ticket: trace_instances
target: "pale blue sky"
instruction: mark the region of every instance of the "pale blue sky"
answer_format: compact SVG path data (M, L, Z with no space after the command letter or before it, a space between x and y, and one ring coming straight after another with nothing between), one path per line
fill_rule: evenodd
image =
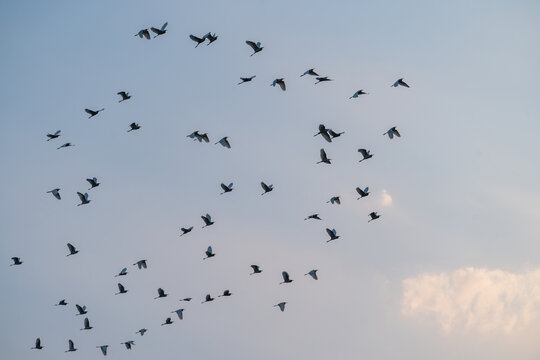
M127 1L21 1L0 3L0 18L3 25L0 97L1 154L0 251L5 269L0 272L1 344L3 355L11 359L57 359L65 355L83 359L102 357L95 345L110 344L110 356L117 359L142 359L150 356L235 359L323 359L327 358L420 359L538 359L540 347L530 334L540 331L540 296L527 323L517 330L480 332L473 329L442 331L436 320L403 315L403 279L471 267L493 269L517 274L540 268L539 118L540 7L536 1L337 1L235 1L231 2ZM103 185L90 191L91 204L78 208L76 192L89 188L85 178L96 176ZM148 41L132 36L141 28L159 27L168 20L167 34ZM320 123L346 133L331 144L313 135ZM213 45L195 47L188 34L203 35L210 30L220 36ZM81 332L83 318L75 315L74 303L87 304L93 331ZM298 76L311 67L336 81L314 85L314 79ZM185 319L165 328L159 325L179 306L185 307ZM115 273L127 265L130 274L120 280L130 292L117 297ZM201 306L205 293L217 294L228 287L234 296ZM198 144L185 137L195 129L209 133L211 144ZM262 41L264 51L252 57L245 40ZM373 194L356 202L355 186L369 186ZM336 228L342 238L327 245L325 227ZM372 160L358 164L360 146L372 149ZM390 141L381 134L396 125L403 137ZM333 165L316 164L321 146L325 148ZM260 180L274 184L276 190L261 198ZM209 212L217 224L203 230L200 216ZM130 265L140 258L148 259L149 269L140 272ZM106 107L105 111L89 121L83 109ZM276 78L285 77L287 92L268 86ZM258 279L249 275L251 263L259 263L264 271ZM279 286L281 270L288 270L295 282ZM220 182L236 184L234 192L221 196ZM224 136L230 136L231 151L213 144ZM404 77L411 89L389 87L398 77ZM63 355L69 338L74 339L78 353ZM132 99L118 105L117 91L130 91ZM214 259L201 261L208 244L218 253ZM77 246L81 253L66 259L68 241ZM46 143L44 134L62 129L62 137ZM317 283L302 275L312 268L320 269ZM38 335L46 347L40 352L29 349ZM258 75L252 83L236 86L240 76ZM384 216L369 225L367 214L375 209ZM11 256L20 256L25 263L19 267L8 267ZM318 211L324 221L306 222L304 216ZM355 101L348 99L359 88L371 94ZM325 204L332 195L342 195L342 206ZM61 202L45 192L56 187L62 188ZM190 235L178 238L180 226L195 226ZM170 293L167 299L154 300L158 286ZM135 349L128 353L119 343L133 338ZM283 314L271 306L283 300L289 302ZM131 122L141 123L139 132L125 133ZM51 306L64 297L71 304L65 308ZM143 326L150 330L143 338L133 334ZM393 198L391 204L382 204L384 190ZM187 305L176 301L188 295L195 299ZM56 151L67 140L77 146Z

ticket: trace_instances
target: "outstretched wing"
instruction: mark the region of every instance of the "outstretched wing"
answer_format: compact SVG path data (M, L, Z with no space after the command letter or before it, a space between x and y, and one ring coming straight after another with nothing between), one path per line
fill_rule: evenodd
M255 52L258 48L258 44L260 47L260 43L257 44L252 41L248 41L250 40L246 41L247 46L248 44Z
M168 22L167 22L163 24L161 28L161 31L164 31L168 24Z

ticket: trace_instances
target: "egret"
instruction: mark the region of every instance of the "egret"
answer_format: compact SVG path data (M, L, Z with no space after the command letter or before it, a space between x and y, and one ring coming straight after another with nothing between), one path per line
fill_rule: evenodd
M212 220L211 216L208 214L204 215L206 216L201 216L205 224L202 228L213 225L215 223Z
M287 302L281 302L273 306L275 307L279 307L279 308L281 311L282 313L285 309L285 306Z
M123 294L124 294L128 292L128 290L126 290L124 286L120 283L116 284L118 285L119 292L114 295Z
M319 214L314 214L310 215L303 220L313 219L318 220L322 220L319 216Z
M197 47L207 39L205 37L201 38L198 37L193 35L189 35L189 38L198 44L194 47L196 48Z
M182 320L183 320L183 313L184 309L177 309L177 310L170 312L172 313L176 313L179 319Z
M204 301L202 303L210 302L214 300L214 298L212 298L210 294L207 294Z
M87 310L85 309L88 308L84 305L85 306L81 306L77 304L76 303L76 307L79 313L75 315L80 315L87 314Z
M289 272L283 271L282 274L283 280L284 281L279 284L290 283L294 281L290 278L290 277L288 273Z
M333 81L333 79L329 79L326 75L326 77L317 77L316 80L319 80L314 84L317 84L321 82L332 81Z
M272 184L268 185L267 185L263 182L260 183L264 191L261 195L263 195L267 193L272 191L273 190L273 186Z
M116 94L119 95L123 98L118 102L122 102L127 100L131 98L131 95L130 97L129 92L121 91Z
M305 75L318 76L319 76L314 70L312 67L311 69L310 69L306 71L301 75L299 76L302 77Z
M32 349L36 349L40 350L43 349L43 345L42 347L40 338L37 338L35 342L35 347L30 348Z
M90 323L88 318L85 318L84 321L84 328L80 329L81 330L89 330L93 328L94 327L90 326Z
M237 84L238 85L242 84L246 82L251 82L256 76L255 74L254 76L248 77L240 77L241 80L242 81Z
M274 86L279 85L282 90L285 91L286 91L286 85L284 81L284 78L278 78L280 79L276 79L272 82L271 86L276 87Z
M358 200L369 195L369 187L366 187L366 188L362 190L361 188L357 187L356 188L357 193L361 196L360 197L356 199Z
M221 187L223 190L223 192L219 194L221 195L232 191L233 191L233 183L230 183L228 186L223 183L221 183Z
M84 205L89 203L91 200L88 199L88 193L83 194L79 192L77 192L78 195L81 201L81 203L76 206L79 206Z
M141 336L145 336L144 335L148 330L145 328L143 328L141 329L136 332L136 334L140 334Z
M306 272L305 277L306 275L310 275L314 280L318 280L318 278L317 273L318 269L312 269L314 270L310 270L307 274Z
M107 354L108 345L99 345L101 346L96 346L96 348L100 348L103 355L106 356Z
M262 272L262 271L258 265L250 265L253 270L253 272L249 274L251 275L256 274L258 274Z
M164 323L160 324L163 326L164 325L169 325L173 323L172 319L169 317L167 317Z
M224 290L223 294L222 295L218 295L218 297L228 297L232 295L232 293L228 290Z
M218 143L222 145L222 146L230 149L231 147L230 142L229 144L228 137L226 136L224 137L214 144L216 144L217 145Z
M334 196L328 201L327 202L327 203L336 204L340 205L341 203L340 196Z
M21 261L19 257L12 257L13 264L9 265L12 266L16 265L20 265L24 262L22 261Z
M57 306L64 306L68 305L68 304L65 299L60 300L57 304L54 305Z
M69 256L77 254L80 251L76 250L75 245L74 247L71 243L67 243L67 246L70 253L65 256Z
M370 152L370 150L362 149L358 149L358 153L359 151L362 155L364 158L358 161L361 162L368 159L372 158L373 156Z
M320 151L320 155L321 161L317 162L317 164L322 163L331 164L331 159L328 158L326 153L324 149L321 148Z
M99 112L103 111L105 109L103 108L99 110L84 109L86 110L84 111L90 115L89 119L99 114Z
M341 236L338 236L336 231L335 229L329 230L331 229L327 228L326 229L327 234L330 236L330 239L326 241L329 242L337 239Z
M370 220L367 221L370 222L379 218L382 215L378 215L377 212L372 212L368 215L370 216Z
M402 86L408 88L409 88L409 85L403 81L403 78L401 78L397 80L391 85L391 87L395 87Z
M65 143L56 149L58 149L65 148L75 146L75 145L69 142Z
M321 124L319 126L319 132L314 135L315 136L320 135L328 142L332 142L332 140L328 132L328 129L326 129L325 125Z
M50 133L46 135L48 137L47 141L49 141L53 139L55 139L61 136L61 134L60 136L61 130L57 130L54 134L50 134Z
M261 43L259 42L256 43L252 41L247 40L249 41L246 41L246 44L250 46L253 50L254 52L249 56L252 56L259 52L263 50L264 47L261 47Z
M100 184L97 179L96 177L92 177L94 178L89 179L91 178L86 179L89 183L91 186L92 187L87 190L90 190L94 188L99 186Z
M186 297L188 298L185 298L178 301L184 301L188 302L192 300L192 298L190 297Z
M55 188L55 189L48 191L47 192L47 193L51 193L56 199L61 200L61 196L59 192L60 190L60 188Z
M115 276L115 277L122 276L128 275L127 274L128 272L126 267L125 267L116 275Z
M67 352L73 352L77 350L74 346L74 342L70 339L68 341L68 350L64 351Z
M181 227L183 228L181 228L182 234L179 236L182 236L192 231L193 230L193 226L192 226L188 228Z
M398 131L395 126L391 128L386 132L382 134L384 135L388 135L389 138L392 139L394 138L394 135L398 137L401 137L400 133Z
M207 250L205 251L206 257L202 259L205 259L213 257L216 255L213 251L211 246L208 246Z
M341 132L337 133L331 129L328 129L328 132L332 138L336 138L341 136L341 135L345 133L346 132Z
M131 341L127 341L123 343L120 344L126 345L125 346L127 350L131 350L132 346L136 345L135 344L134 341L130 340Z
M133 36L138 36L142 39L143 37L149 40L151 39L150 34L148 29L143 29Z
M369 94L367 93L363 90L359 90L357 91L348 99L357 98L361 95Z
M209 44L208 42L207 46L209 45L218 39L218 37L215 33L213 34L212 35L210 31L209 33L207 33L204 37L209 40Z
M158 288L157 293L158 291L158 296L153 299L163 298L168 296L162 288Z
M135 265L139 268L137 269L142 269L142 268L146 269L147 268L147 264L146 261L148 260L140 260L133 264L134 265Z
M153 37L156 38L158 36L165 34L167 30L166 29L168 22L165 22L160 29L152 27L151 26L151 31L155 33L156 35Z
M136 130L138 130L142 127L140 125L134 122L130 124L130 129L126 131L129 132Z

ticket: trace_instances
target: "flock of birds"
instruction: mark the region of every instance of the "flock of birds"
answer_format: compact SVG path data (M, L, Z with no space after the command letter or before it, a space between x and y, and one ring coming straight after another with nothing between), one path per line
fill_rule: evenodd
M325 141L330 143L335 139L340 137L345 132L336 132L321 123L315 136L320 135ZM135 35L142 39L151 40L150 30L155 34L154 38L166 34L167 22L159 28L142 29ZM217 35L210 32L201 37L189 34L189 38L195 42L197 47L208 40L208 46L218 39ZM299 76L312 76L316 78L315 85L321 82L334 81L327 76L320 76L312 67ZM200 142L210 143L208 134L195 131L186 136ZM247 40L246 44L253 50L252 56L262 52L264 48L261 43ZM80 202L77 206L86 205L90 203L88 192L77 192ZM382 134L392 139L401 136L395 125ZM329 238L327 242L335 241L340 238L335 229L325 228ZM362 156L361 162L372 158L373 154L367 149L361 148L357 150ZM284 78L278 78L272 81L271 86L279 86L281 90L286 91L286 86ZM357 186L358 200L370 195L369 187L361 188ZM209 213L200 217L204 223L203 228L210 226L215 223ZM330 164L332 159L328 158L325 150L321 147L319 163ZM274 190L274 186L261 181L262 195L268 194ZM230 149L231 145L226 135L214 144ZM233 183L227 184L221 183L222 195L234 191ZM281 273L283 280L280 284L289 284L294 281L286 270ZM97 177L86 179L90 186L89 191L100 186ZM72 243L66 243L69 253L65 256L72 256L80 253ZM75 304L77 315L86 315L88 311L85 305ZM56 188L46 191L58 200L62 199L60 192L62 188ZM217 255L209 245L202 260L211 259ZM121 98L118 102L123 102L132 98L128 91L121 91L117 93ZM401 77L390 86L410 88L408 84ZM141 270L147 268L147 259L142 259L132 264ZM61 137L61 129L47 135L47 142ZM92 118L106 109L102 108L98 110L87 109L83 110ZM262 274L261 265L251 264L252 271L250 275ZM83 319L83 331L93 329L88 316ZM362 89L355 92L349 99L357 98L369 94ZM11 266L19 266L23 264L22 258L13 256ZM128 292L124 285L118 282L118 292L114 295L122 295ZM240 77L239 85L252 81L257 76L253 75L249 77ZM132 339L121 343L127 350L131 350L135 344ZM304 274L318 281L317 269L313 269ZM157 299L164 298L168 295L163 288L157 288ZM184 318L184 309L180 308L171 312L176 314L180 321ZM74 342L69 338L67 352L77 352ZM340 196L333 196L327 203L341 205ZM129 125L127 132L139 130L141 126L134 122ZM381 215L374 211L369 214L369 222L379 219ZM193 226L181 228L181 236L187 235L193 230ZM43 350L43 346L39 337L31 349ZM307 216L304 220L322 220L318 213ZM285 311L287 302L283 301L273 306L278 307L281 312ZM216 299L210 294L206 294L202 303L212 302ZM109 345L100 345L96 347L106 356ZM128 270L125 266L115 277L122 277L128 275ZM170 325L174 322L171 317L167 317L161 326ZM229 297L233 295L227 288L219 297ZM73 147L73 143L67 142L57 148L58 149ZM54 306L68 306L66 299L62 299ZM149 330L142 328L134 333L143 336ZM190 302L193 298L187 297L179 300L183 302Z

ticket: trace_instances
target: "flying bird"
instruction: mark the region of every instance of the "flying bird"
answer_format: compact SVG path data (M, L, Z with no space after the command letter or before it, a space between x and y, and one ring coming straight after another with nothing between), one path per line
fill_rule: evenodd
M93 328L94 327L90 326L90 323L88 318L85 318L84 321L84 328L80 329L81 330L89 330Z
M223 294L222 295L218 295L218 297L228 297L232 295L232 293L228 290L224 290Z
M116 93L122 97L122 99L118 101L120 102L119 103L127 100L131 98L131 95L130 97L129 92L121 91L120 92Z
M46 136L48 137L47 141L49 141L53 139L55 139L61 136L61 134L60 136L61 130L58 130L53 134L48 133Z
M135 345L134 341L130 340L131 341L127 341L123 343L120 343L124 345L125 345L125 346L127 350L131 350L133 345Z
M144 328L140 329L140 330L136 332L136 334L140 334L141 336L145 336L144 335L148 330Z
M184 301L188 302L192 300L192 298L190 297L186 297L188 298L185 298L178 301Z
M286 86L284 80L284 78L278 78L280 79L276 79L272 82L271 86L276 87L274 86L279 85L282 90L285 91L286 91Z
M242 81L237 84L238 85L242 84L246 82L251 82L256 76L255 74L254 76L248 77L240 77L241 80Z
M367 93L363 90L359 90L357 91L348 99L357 98L361 95L365 95L369 93Z
M264 191L261 195L263 195L267 193L272 191L273 190L273 186L272 184L268 185L267 185L263 182L261 182L261 187L262 187Z
M65 299L60 300L57 304L54 305L57 306L64 306L68 305L68 304Z
M130 124L130 129L126 131L129 132L136 130L138 130L142 127L140 125L134 122Z
M337 133L331 129L328 129L328 132L331 137L334 138L340 137L341 135L345 133L346 132L341 132Z
M205 224L202 228L204 228L213 224L215 223L212 220L210 215L208 214L204 215L206 216L201 216Z
M362 149L358 149L358 153L359 151L362 155L364 158L358 161L361 162L368 159L372 158L373 156L370 152L370 150Z
M192 231L193 230L193 226L192 226L188 228L181 227L183 228L181 228L182 234L179 236L182 236Z
M326 153L324 149L321 148L320 151L320 155L321 161L317 162L317 164L322 163L331 164L331 159L328 158Z
M317 84L321 82L332 81L333 81L333 79L329 79L326 75L326 77L317 77L316 80L319 80L314 84Z
M65 148L75 146L75 145L69 142L65 143L56 149L58 149Z
M332 142L332 140L328 132L330 130L326 129L325 125L321 124L319 126L319 132L314 135L315 136L320 135L328 142Z
M246 44L250 46L253 50L254 52L249 56L252 56L259 52L263 50L264 47L261 47L261 43L259 42L256 43L252 41L247 40L249 41L246 41Z
M61 200L61 196L59 192L60 190L60 188L55 188L55 189L48 191L47 192L47 193L51 193L56 199Z
M177 309L177 310L170 312L172 313L176 313L179 319L182 320L183 320L183 313L184 309Z
M20 265L24 262L22 261L21 261L19 257L13 257L11 258L13 262L10 266Z
M230 183L228 186L222 183L221 182L221 187L223 190L223 192L219 194L221 195L232 191L233 191L233 183Z
M100 184L97 179L96 177L92 177L94 178L89 179L91 178L86 179L89 183L91 186L92 187L87 190L90 190L100 185Z
M96 346L96 348L100 348L103 355L106 356L107 354L108 345L99 345L101 346Z
M30 349L36 349L40 350L43 349L43 345L42 347L40 338L37 338L35 342L35 346Z
M370 216L370 220L367 221L370 222L379 218L382 215L378 215L377 212L372 212L368 215Z
M409 88L409 85L403 81L403 78L401 78L397 80L391 85L391 87L395 87L402 86L408 88Z
M209 33L208 33L203 37L209 40L209 44L208 42L207 46L209 45L218 39L218 37L215 33L213 34L212 35L210 31Z
M88 193L83 194L79 192L77 192L78 195L81 201L81 203L76 206L79 206L84 205L89 203L91 200L88 199Z
M391 127L387 132L383 133L383 137L384 135L388 135L389 138L392 139L394 138L394 135L398 137L402 137L396 128L397 127Z
M86 306L84 305L85 306L81 306L77 304L76 303L76 307L79 313L75 315L80 315L87 314Z
M67 243L67 246L70 253L65 256L69 256L77 254L80 251L76 250L75 246L71 245L73 244Z
M218 143L222 145L222 146L227 148L230 149L231 147L230 142L229 144L228 138L229 137L225 136L217 142L215 144L217 145Z
M214 298L212 298L210 294L207 294L204 301L202 303L210 302L214 300Z
M206 257L202 259L205 259L210 258L215 256L215 252L214 254L211 246L208 246L207 250L205 251Z
M143 37L149 40L151 39L150 34L148 29L143 29L133 36L138 36L142 39Z
M207 134L200 134L199 131L196 131L186 136L200 142L205 141L207 144L209 141L209 139Z
M158 288L157 293L158 291L158 296L153 299L163 298L168 296L162 288Z
M151 31L155 33L156 35L153 37L156 38L158 36L165 34L167 30L166 29L168 22L165 22L160 29L153 27L151 27Z
M119 292L114 295L123 294L124 294L128 292L128 290L126 290L124 286L120 283L116 284L118 285Z
M73 352L77 350L74 346L74 342L70 339L68 341L68 350L64 351L67 352Z
M285 309L286 302L281 302L273 306L275 307L279 307L279 308L281 311L282 313Z
M336 204L340 205L341 203L340 196L334 196L328 201L327 202L327 203Z
M279 284L290 283L294 281L290 278L290 277L288 273L289 272L283 271L282 274L283 280L284 281Z
M341 236L338 236L336 231L335 229L329 230L331 229L327 228L326 229L327 234L330 236L330 239L326 241L329 242L337 239Z
M170 318L172 317L167 317L164 323L160 324L163 326L164 325L169 325L173 323L172 319Z
M366 187L366 188L362 190L361 188L357 187L356 188L357 193L361 196L357 199L357 200L367 196L369 195L369 187Z
M147 268L147 264L146 261L148 260L140 260L135 263L132 265L137 265L138 269L142 269L142 268L146 269Z
M258 265L250 265L253 270L253 272L249 274L251 275L256 274L258 274L262 272L262 271Z
M319 214L314 214L310 215L303 220L306 220L311 219L322 220L319 216Z
M201 38L198 37L193 35L189 35L189 38L198 44L194 47L196 48L197 47L207 39L205 37Z
M307 273L304 275L310 275L314 280L318 280L318 278L317 273L318 269L315 269L311 270Z
M304 75L319 76L314 70L312 67L311 69L310 69L306 71L301 75L299 76L301 77L306 76Z
M128 271L127 272L127 268L124 267L116 276L115 274L115 277L122 276L123 276L127 275Z
M99 110L84 109L86 110L84 111L90 115L89 119L97 115L99 115L97 114L105 109L103 108Z

